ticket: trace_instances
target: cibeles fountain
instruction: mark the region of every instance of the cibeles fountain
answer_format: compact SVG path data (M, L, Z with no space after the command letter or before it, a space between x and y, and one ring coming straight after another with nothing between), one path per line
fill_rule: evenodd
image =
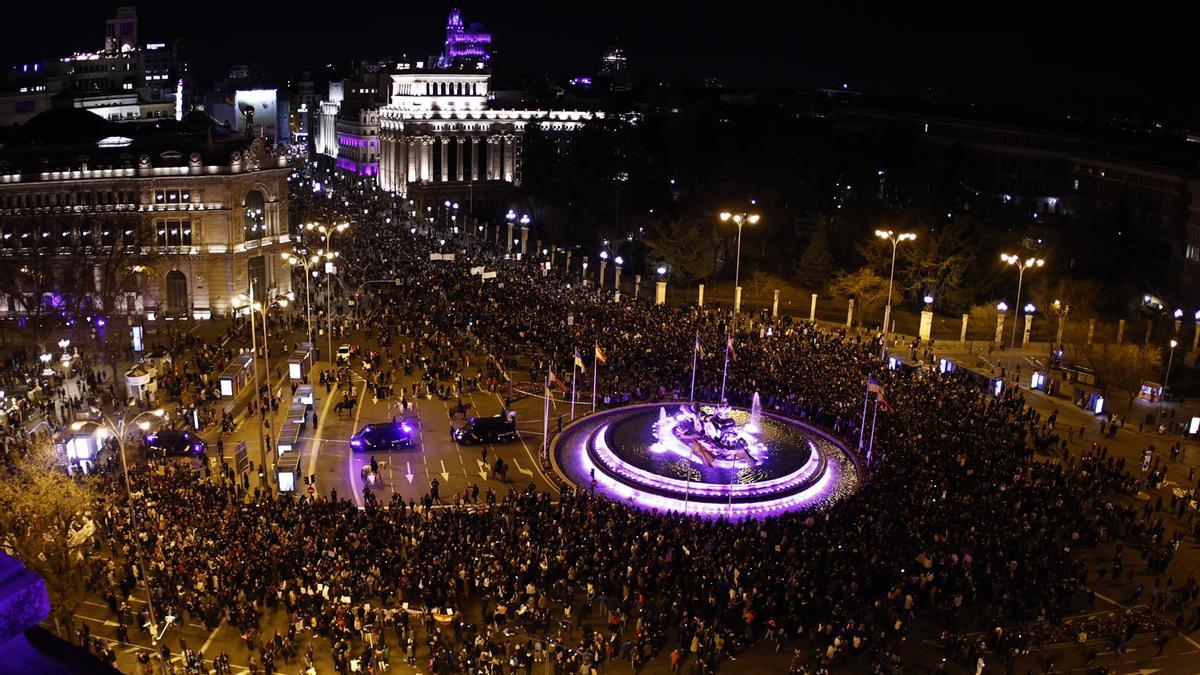
M764 517L789 511L825 506L858 486L858 468L849 452L832 436L803 422L764 412L757 392L749 410L722 405L681 403L634 405L596 413L567 426L554 442L551 454L556 471L571 484L643 508L716 518Z

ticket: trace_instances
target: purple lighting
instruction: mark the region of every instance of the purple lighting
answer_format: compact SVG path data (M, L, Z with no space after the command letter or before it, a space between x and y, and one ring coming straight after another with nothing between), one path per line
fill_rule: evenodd
M763 433L748 434L744 424L736 431L757 443L741 451L750 456L718 466L709 450L705 461L666 426L675 427L683 413L668 417L658 404L624 407L594 415L568 426L555 442L551 456L556 472L580 488L592 487L610 498L641 508L718 518L763 518L794 510L824 507L858 487L858 467L845 448L823 432L799 422L762 412ZM647 409L660 409L657 423L648 419Z

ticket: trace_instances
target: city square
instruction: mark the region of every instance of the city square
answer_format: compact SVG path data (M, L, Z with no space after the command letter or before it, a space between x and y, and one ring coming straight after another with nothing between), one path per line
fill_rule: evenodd
M116 5L90 9L103 43L62 42L58 55L15 64L0 95L0 417L3 433L0 673L61 673L1148 673L1200 673L1197 492L1200 487L1200 133L1166 113L1153 133L1039 110L962 109L934 95L919 104L876 83L796 81L787 91L740 79L746 60L687 71L618 13L601 11L560 65L531 59L517 38L574 13L514 17L490 8L422 8L404 45L330 39L327 66L271 42L216 56L191 27L162 43L174 10ZM734 15L710 26L755 32ZM1099 107L1116 120L1117 98Z

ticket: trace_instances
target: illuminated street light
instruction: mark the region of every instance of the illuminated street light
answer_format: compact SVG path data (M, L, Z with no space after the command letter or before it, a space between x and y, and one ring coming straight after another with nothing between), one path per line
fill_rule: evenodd
M759 214L739 212L741 213L721 212L719 215L721 222L728 222L732 220L738 227L738 234L735 261L735 313L740 312L740 251L743 226L748 223L752 225L758 223L760 219ZM750 203L755 204L754 199Z
M887 303L885 309L881 351L883 357L886 357L887 339L890 327L890 317L892 305L892 301L895 265L896 261L898 244L902 242L916 239L916 233L903 233L897 234L892 230L880 230L876 229L874 234L880 238L889 241L892 247L891 270L889 276L889 287Z
M1000 256L1002 261L1012 266L1016 266L1019 271L1018 287L1017 291L1016 306L1020 306L1020 297L1022 288L1024 271L1031 268L1044 266L1044 259L1030 257L1023 260L1017 256L1005 253ZM1014 320L1010 348L1015 348L1015 341L1016 323Z

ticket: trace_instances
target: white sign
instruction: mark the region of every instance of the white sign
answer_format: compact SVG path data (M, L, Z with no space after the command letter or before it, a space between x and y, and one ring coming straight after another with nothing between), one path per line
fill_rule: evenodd
M470 275L475 275L484 273L484 266L478 266L470 268Z
M481 276L483 281L496 278L498 274L495 270L490 272L484 272Z

